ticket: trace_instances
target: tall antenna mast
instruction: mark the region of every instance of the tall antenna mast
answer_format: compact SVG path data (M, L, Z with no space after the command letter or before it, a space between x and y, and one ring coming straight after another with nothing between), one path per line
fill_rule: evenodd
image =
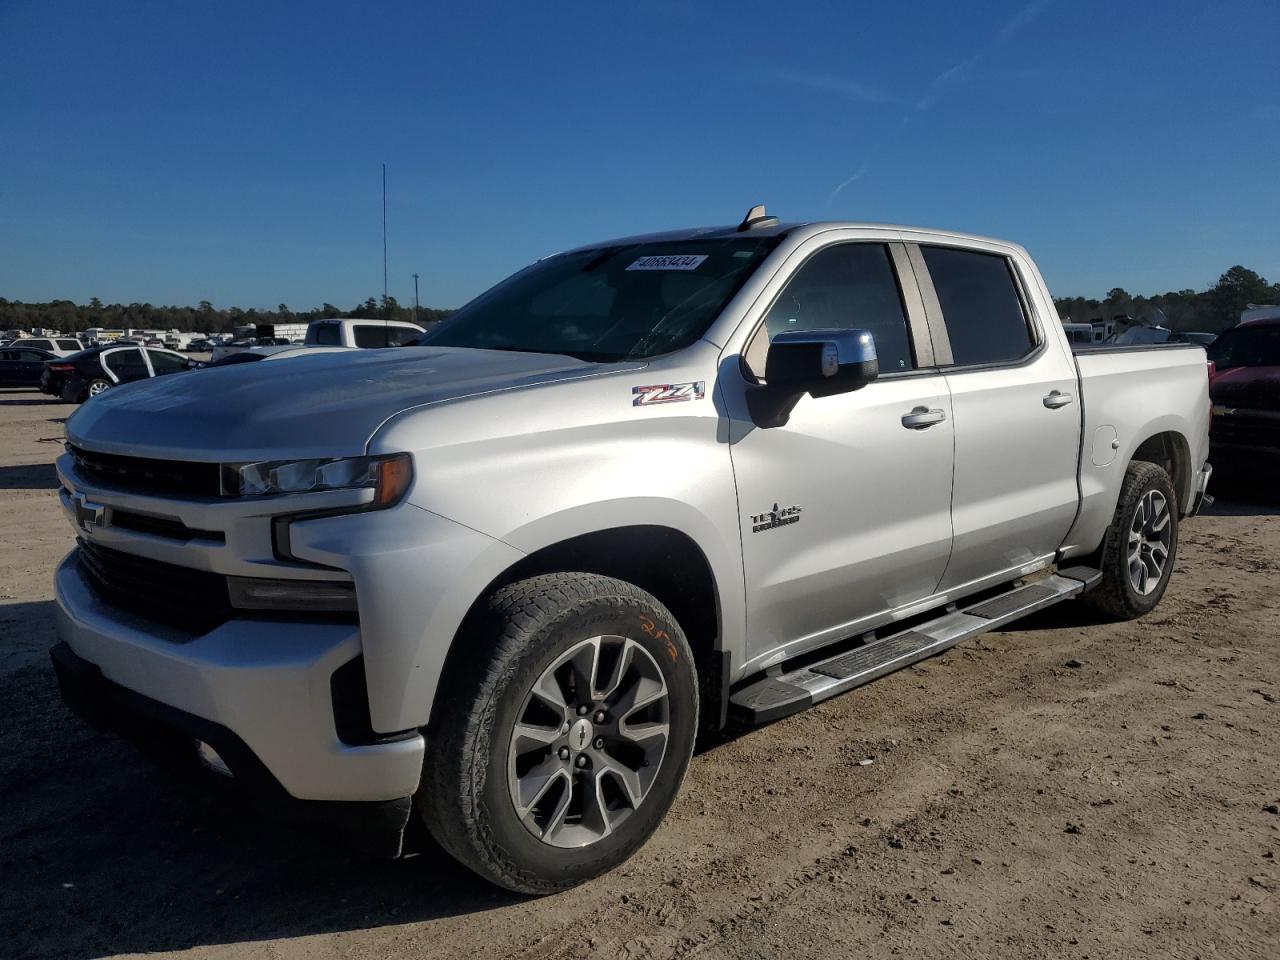
M385 161L382 165L382 220L384 272L383 295L383 305L384 323L387 321L389 309L388 304L387 242L386 223L386 166Z

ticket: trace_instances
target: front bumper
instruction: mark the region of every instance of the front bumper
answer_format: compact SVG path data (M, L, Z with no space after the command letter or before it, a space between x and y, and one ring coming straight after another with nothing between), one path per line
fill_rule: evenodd
M144 699L232 733L288 796L305 801L388 801L410 796L417 790L425 749L424 739L415 729L378 743L348 745L339 738L332 694L333 674L361 653L359 628L351 624L258 619L233 619L196 638L169 636L153 623L104 604L86 583L73 553L59 567L55 579L59 636L70 652L99 671L105 680Z
M198 769L195 742L203 742L214 749L230 771L236 793L266 814L320 827L351 846L375 856L394 857L400 855L412 807L411 796L369 802L300 800L290 795L245 742L229 728L136 693L106 678L98 667L77 655L64 641L50 651L62 698L75 713L98 729L117 733L140 745L154 755L161 755L194 772ZM209 771L201 771L206 786L217 787L227 778Z

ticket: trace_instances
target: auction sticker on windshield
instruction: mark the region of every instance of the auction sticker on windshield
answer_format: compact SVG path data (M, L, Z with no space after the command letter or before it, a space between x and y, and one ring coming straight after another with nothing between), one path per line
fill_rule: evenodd
M628 271L659 270L693 271L707 259L707 255L653 255L639 258L625 269Z

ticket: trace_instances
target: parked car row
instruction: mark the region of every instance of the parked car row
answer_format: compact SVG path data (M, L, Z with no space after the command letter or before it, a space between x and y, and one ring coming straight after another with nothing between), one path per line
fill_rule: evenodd
M46 361L58 359L57 355L48 350L28 347L24 345L20 347L8 347L0 348L0 387L28 387L39 386Z
M85 350L71 356L46 362L39 383L41 391L67 401L80 403L118 385L197 368L201 364L174 351L153 347L141 347L135 344L112 344Z
M202 363L164 346L159 339L130 338L84 348L76 338L25 338L0 348L0 386L39 387L42 392L77 404L122 384L193 369L267 359L280 359L311 353L358 348L383 348L414 343L426 331L416 324L394 321L336 319L316 321L309 327L305 343L279 337L216 346L206 339L188 342L189 351L212 348L212 363Z

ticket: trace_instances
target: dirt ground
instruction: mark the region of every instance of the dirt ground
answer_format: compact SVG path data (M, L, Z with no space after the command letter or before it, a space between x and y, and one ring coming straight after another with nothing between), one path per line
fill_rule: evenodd
M549 899L524 899L489 888L434 849L401 862L366 862L294 832L229 811L149 764L129 746L83 727L59 703L45 651L54 641L51 573L73 539L55 504L53 465L69 408L30 392L0 390L0 958L74 957L183 952L200 957L661 958L917 957L1280 958L1280 656L1280 501L1274 480L1220 499L1211 514L1184 525L1177 571L1161 608L1139 623L1103 623L1070 602L772 726L743 734L698 755L668 821L632 862L595 883Z

